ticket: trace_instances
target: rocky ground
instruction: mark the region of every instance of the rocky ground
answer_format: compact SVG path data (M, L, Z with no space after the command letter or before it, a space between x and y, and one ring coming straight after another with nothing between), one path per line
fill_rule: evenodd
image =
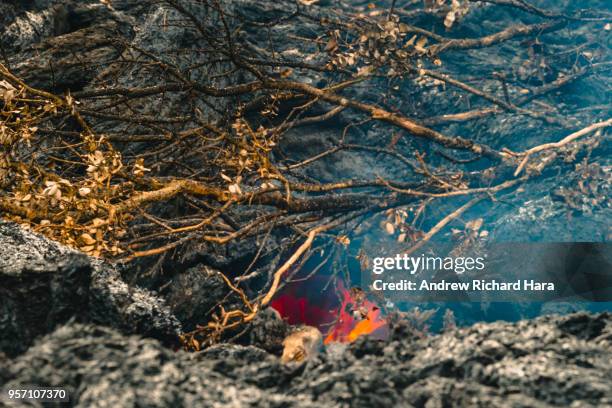
M484 323L425 337L417 335L401 320L392 325L390 337L385 341L362 338L350 345L332 344L304 363L281 364L279 344L290 329L271 314L264 314L251 325L245 345L220 344L199 353L188 353L177 349L177 336L190 319L184 312L189 295L183 303L130 285L123 280L119 271L109 265L61 246L11 223L1 223L0 228L0 246L3 255L0 261L0 333L0 386L11 389L25 384L66 387L73 406L89 407L132 406L288 407L353 406L357 407L398 406L435 407L460 406L549 407L569 405L576 407L612 406L612 315L579 313L562 317L550 316L513 323ZM214 288L214 274L210 271L205 275Z

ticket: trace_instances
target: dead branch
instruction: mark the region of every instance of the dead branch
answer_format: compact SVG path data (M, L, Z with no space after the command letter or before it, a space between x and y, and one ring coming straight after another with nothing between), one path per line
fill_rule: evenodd
M420 249L424 245L434 236L439 232L447 225L452 221L463 214L467 210L485 198L485 196L480 196L472 199L451 213L446 216L442 219L419 240L419 242L412 246L407 250L403 253L409 255Z

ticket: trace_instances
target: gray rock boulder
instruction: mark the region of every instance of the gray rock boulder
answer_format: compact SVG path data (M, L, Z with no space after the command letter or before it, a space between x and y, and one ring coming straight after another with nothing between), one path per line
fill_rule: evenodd
M74 317L76 312L87 309L90 283L90 266L88 258L82 254L64 247L11 223L0 222L0 334L0 351L12 356L25 350L36 336L52 331L58 324L63 323Z
M145 289L129 285L122 279L119 271L114 267L98 259L92 259L92 276L89 309L88 313L89 321L118 329L123 333L130 334L138 334L142 336L156 338L166 344L176 344L177 340L182 328L180 321L175 316L162 298Z
M228 288L226 284L216 270L205 266L193 267L175 275L168 285L164 292L164 296L168 304L177 318L183 323L185 330L189 331L195 329L196 325L203 323L202 319L213 311L217 312L219 301L227 297L230 302L236 297Z
M137 333L143 336L156 338L166 343L176 342L181 329L179 321L173 316L162 299L143 289L132 287L125 283L116 269L103 261L89 258L85 255L25 229L14 223L0 222L0 333L0 351L12 356L25 351L36 337L50 332L58 325L73 319L84 322L92 322L113 327L127 334Z

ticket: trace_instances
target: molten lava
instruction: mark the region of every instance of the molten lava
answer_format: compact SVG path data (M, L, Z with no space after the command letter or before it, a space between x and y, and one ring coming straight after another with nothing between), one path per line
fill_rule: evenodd
M370 335L374 334L384 336L386 332L386 322L382 315L382 311L372 302L366 299L365 293L358 288L346 289L343 284L339 283L336 291L340 296L340 305L338 305L338 298L332 289L322 293L313 281L307 286L296 286L287 288L272 301L271 305L284 318L291 324L303 324L319 328L323 332L329 332L323 343L327 344L334 342L352 342L362 335Z
M369 335L382 328L386 328L386 321L382 317L381 309L365 298L365 294L359 289L348 290L341 284L339 284L338 290L342 297L342 302L339 311L337 321L328 334L324 341L325 345L334 342L352 342L362 335Z
M291 325L303 324L316 327L326 323L333 321L333 316L330 312L310 303L306 297L297 297L294 295L285 293L278 296L271 302L271 306Z

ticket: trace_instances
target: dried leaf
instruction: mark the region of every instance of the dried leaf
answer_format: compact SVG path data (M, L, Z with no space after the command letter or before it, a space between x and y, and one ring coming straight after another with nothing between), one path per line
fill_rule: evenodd
M417 38L417 35L415 34L406 42L404 46L406 47L411 46L414 44Z
M357 76L366 76L370 74L374 71L374 67L372 66L363 66L357 70Z
M240 194L242 193L239 185L235 183L230 185L229 185L228 189L230 193L235 194Z
M461 229L452 228L451 230L451 234L454 236L458 236L462 234L463 231L459 230Z
M84 197L91 193L91 189L87 187L83 187L79 189L78 192L81 197Z
M427 37L421 37L416 43L414 49L415 47L415 50L421 53L425 53L426 51L427 50L423 47L427 44L428 40Z
M96 243L96 241L91 235L87 233L83 233L80 237L81 241L87 245L92 245Z
M479 231L483 224L483 218L477 218L479 219L472 220L466 223L466 229L472 230L473 231Z
M8 82L4 80L3 80L1 81L0 82L0 96L4 101L4 103L7 107L9 104L14 98L16 94L16 88L15 88Z
M341 235L337 237L337 241L346 247L350 244L351 241L350 240L347 235Z
M333 36L328 42L325 48L326 53L327 52L331 52L337 49L338 47L338 45L336 40Z
M450 29L455 21L456 19L456 15L454 11L450 11L446 16L444 22L445 27L448 29Z

